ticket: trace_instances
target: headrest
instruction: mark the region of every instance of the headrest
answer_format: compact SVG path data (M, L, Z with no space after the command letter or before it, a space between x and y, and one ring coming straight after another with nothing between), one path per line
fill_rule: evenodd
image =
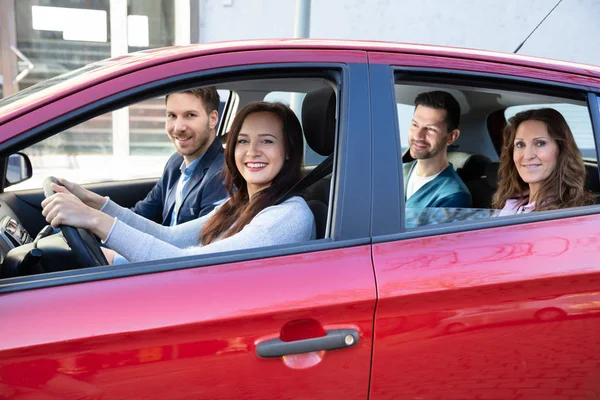
M499 162L490 162L487 166L485 170L486 177L486 181L491 188L497 189L498 179Z
M451 151L447 153L448 161L452 164L459 175L464 181L478 179L484 175L486 166L491 162L490 158L481 154L458 151Z
M585 185L585 189L589 190L595 193L600 193L600 178L598 174L598 170L596 166L592 164L587 164L586 162L585 166L586 174Z
M302 123L305 137L308 144L313 151L323 156L327 156L333 153L335 140L336 128L336 98L334 90L329 87L310 92L306 95L302 105Z

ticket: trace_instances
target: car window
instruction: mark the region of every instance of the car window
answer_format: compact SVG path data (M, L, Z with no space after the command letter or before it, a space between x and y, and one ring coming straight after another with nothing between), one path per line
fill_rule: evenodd
M414 104L406 104L396 103L397 109L398 119L400 123L399 136L400 134L400 143L402 152L405 152L408 148L408 127L412 118L413 113L415 108Z
M161 96L137 103L96 117L70 128L21 151L30 157L33 169L33 175L31 179L7 188L10 191L41 187L42 181L48 176L60 176L82 184L113 181L124 181L133 179L156 178L162 174L166 161L175 150L165 131L165 97ZM219 110L221 116L230 94L229 90L218 90L221 100ZM93 166L104 166L99 168Z
M500 158L496 151L488 124L488 116L503 110L506 121L521 111L545 108L550 108L558 112L564 119L572 132L575 144L581 152L580 161L584 170L578 179L582 182L586 201L577 203L578 206L594 205L594 199L600 195L600 187L593 130L587 105L583 99L578 101L526 93L467 87L414 85L402 82L396 84L395 89L400 148L398 153L402 155L405 207L405 229L422 229L429 226L441 224L465 223L524 214L536 211L535 202L530 204L527 197L529 182L544 181L553 170L552 163L547 159L534 165L521 166L524 162L511 160L522 167L514 169L525 188L523 197L505 199L502 208L494 203L494 196L498 188L499 180ZM449 145L444 141L449 137L447 131L439 140L431 131L430 122L436 119L430 115L440 115L442 125L448 123L441 114L416 115L415 98L423 93L430 93L441 91L451 95L460 108L459 137ZM448 166L429 173L440 152L444 152ZM501 126L498 133L503 140L506 133ZM536 168L544 168L539 179ZM520 174L530 174L523 178ZM415 142L412 146L409 137ZM441 140L441 146L435 143ZM411 129L418 133L411 134Z
M43 81L19 91L5 98L0 98L0 108L12 103L16 101L43 91L68 80L104 67L100 62L96 64L91 64L81 68L61 74L52 78Z
M166 112L165 95L132 104L98 116L68 128L26 148L16 150L26 155L26 159L21 158L21 162L32 162L33 177L8 187L9 191L41 188L43 180L49 176L62 177L79 184L100 183L92 190L99 190L119 204L127 208L134 206L148 194L155 183L142 178L157 178L163 174L168 158L175 153L175 148L165 130ZM245 80L224 82L218 86L221 99L220 108L230 121L241 104L245 105L258 100L286 100L270 94L260 86L302 86L305 81L310 90L302 95L300 107L305 100L317 104L330 104L331 98L336 98L336 93L327 80L319 78L300 78L278 79L273 83L267 78L263 80ZM311 202L311 207L317 207L319 216L316 226L317 238L329 237L329 220L332 203L331 188L335 182L330 170L324 169L319 181L304 188L302 193L306 200ZM305 118L305 125L314 127L304 133L305 144L307 133L331 135L331 139L321 140L313 138L310 142L322 147L321 152L330 152L328 143L335 143L337 108L312 107L312 111ZM110 182L121 182L120 188L132 188L116 194ZM195 209L187 208L179 213L194 215ZM313 158L315 166L325 157ZM227 105L233 97L238 104ZM332 121L325 124L319 123L320 119ZM334 129L321 129L322 124ZM219 123L224 123L224 117L220 116ZM39 227L31 230L37 232Z
M88 183L125 180L157 177L161 175L166 161L174 151L173 145L165 132L164 124L165 114L165 97L159 97L92 118L22 150L30 158L33 169L33 175L30 179L6 189L11 191L40 187L47 176L59 176L84 184Z
M406 208L406 227L410 229L413 228L423 227L428 225L437 224L458 222L473 221L498 216L498 210L490 209L466 208L430 207L429 207L427 208Z

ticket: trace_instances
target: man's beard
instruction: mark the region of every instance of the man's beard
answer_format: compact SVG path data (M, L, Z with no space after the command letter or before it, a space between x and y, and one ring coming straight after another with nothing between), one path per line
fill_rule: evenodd
M201 135L199 135L197 145L194 149L190 149L187 151L181 153L182 155L187 156L195 155L199 156L198 152L202 149L206 152L205 146L206 148L209 143L210 139L210 126L207 122L207 124Z
M409 149L411 157L414 159L429 159L435 157L443 149L442 147L438 148L430 148L432 147L425 149L416 149L411 145L410 149Z

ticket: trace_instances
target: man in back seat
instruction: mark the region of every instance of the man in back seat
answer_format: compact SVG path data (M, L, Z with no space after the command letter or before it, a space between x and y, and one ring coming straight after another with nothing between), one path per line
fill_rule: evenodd
M435 91L419 94L415 100L415 109L408 137L410 154L416 160L404 166L406 208L440 207L455 208L471 207L471 195L467 188L448 161L447 154L447 148L455 142L459 136L460 105L451 94L441 91Z

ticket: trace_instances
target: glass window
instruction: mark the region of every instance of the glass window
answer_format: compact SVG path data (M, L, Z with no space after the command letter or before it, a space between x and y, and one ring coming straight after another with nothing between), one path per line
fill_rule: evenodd
M503 210L494 209L493 198L498 188L499 155L496 150L505 139L503 127L510 118L520 111L543 108L551 108L559 112L565 119L582 154L585 173L582 182L587 193L598 196L600 192L594 136L588 109L585 102L570 101L555 97L490 89L442 86L438 87L406 84L397 84L395 88L399 132L403 162L404 188L406 205L405 218L407 230L436 224L459 223L527 213L541 207L528 202L529 184L538 178L533 172L518 167L514 170L524 187L516 188L521 194L506 199ZM452 131L447 129L446 111L429 107L430 112L421 115L415 112L414 100L420 93L442 91L453 96L460 108L459 136L452 140ZM448 178L459 190L452 191L466 193L472 200L455 202L445 190ZM421 146L408 152L410 135ZM593 204L593 196L587 196L580 206ZM498 121L489 121L491 115L500 117ZM544 163L530 168L544 168ZM514 201L514 209L507 209Z
M44 179L48 176L58 176L83 184L87 183L159 177L162 173L167 159L174 151L173 145L165 132L164 124L165 112L164 96L123 108L117 112L125 111L129 116L130 138L129 155L116 155L113 151L113 113L103 114L66 130L21 151L29 156L33 169L33 178L5 189L9 191L41 187Z
M401 149L403 153L408 149L408 128L414 112L415 108L414 104L402 104L398 103L397 106L398 119L400 124L400 137Z

